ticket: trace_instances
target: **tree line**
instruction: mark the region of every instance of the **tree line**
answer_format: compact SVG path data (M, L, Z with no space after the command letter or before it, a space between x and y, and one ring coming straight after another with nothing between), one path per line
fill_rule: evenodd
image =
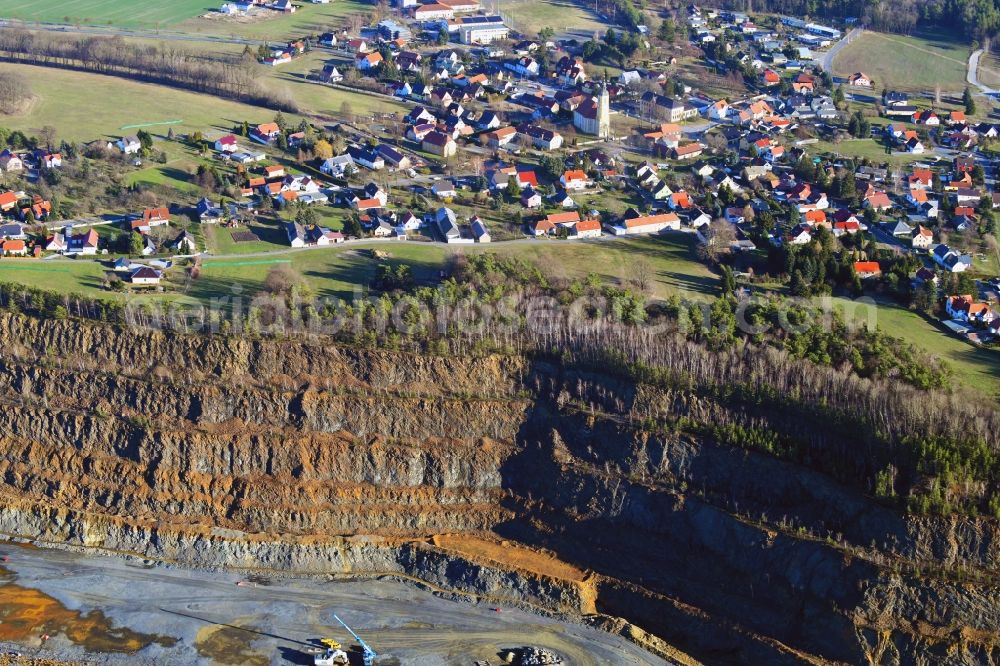
M825 19L854 17L871 29L908 34L920 28L950 30L970 40L979 40L994 35L1000 28L1000 11L996 0L881 0L875 3L868 0L764 0L758 3L747 0L723 3L726 7L746 11L776 13L794 16L807 16L821 21Z
M231 61L190 53L166 46L147 45L141 46L127 42L121 37L72 36L29 31L17 28L0 29L0 59L10 62L71 69L140 80L228 98L251 104L293 112L298 111L296 103L267 89L260 81L259 66L251 56Z

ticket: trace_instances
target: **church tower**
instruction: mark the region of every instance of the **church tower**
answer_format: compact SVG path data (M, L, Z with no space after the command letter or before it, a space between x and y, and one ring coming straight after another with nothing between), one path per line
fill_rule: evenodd
M599 92L597 100L597 135L601 138L610 138L611 134L610 127L610 97L606 83L602 83Z

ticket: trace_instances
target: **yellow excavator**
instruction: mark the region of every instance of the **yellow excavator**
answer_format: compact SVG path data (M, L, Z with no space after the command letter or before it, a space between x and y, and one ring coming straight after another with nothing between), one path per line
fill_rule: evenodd
M322 653L314 655L314 666L345 666L349 664L349 659L347 653L341 649L341 644L335 640L330 638L324 638L319 642L327 649Z

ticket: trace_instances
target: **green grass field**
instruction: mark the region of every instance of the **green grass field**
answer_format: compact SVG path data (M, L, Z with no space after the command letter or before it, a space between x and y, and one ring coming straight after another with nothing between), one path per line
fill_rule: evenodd
M126 26L158 27L172 25L203 13L210 7L217 8L204 0L135 1L131 0L0 0L0 16L28 21L56 23L85 24L106 24Z
M488 252L516 255L536 263L554 277L581 278L593 272L613 284L628 284L636 275L637 261L642 260L648 265L654 296L664 297L678 291L692 297L716 294L718 280L693 254L693 239L686 234L588 243L552 240L504 245L445 246L439 243L410 242L357 244L300 251L289 251L279 226L262 223L251 228L261 237L261 241L245 244L232 242L229 229L214 227L203 228L210 247L221 256L205 258L201 279L192 282L186 295L204 299L227 294L235 283L248 292L258 289L275 263L289 263L306 277L318 293L328 295L349 295L356 285L368 285L374 274L376 263L364 248L376 247L388 251L393 259L413 264L418 280L432 278L452 254ZM110 298L118 296L103 289L100 282L104 269L98 262L86 259L49 261L0 259L0 281L9 280L70 293ZM239 255L266 252L264 256Z
M612 284L628 284L635 276L635 267L640 259L648 263L652 277L654 296L664 298L676 292L695 298L716 294L717 278L694 257L690 237L675 235L594 243L549 240L511 245L446 246L438 243L406 242L365 244L388 252L393 260L411 264L417 281L431 281L452 254L490 252L515 255L537 264L550 276L566 278L583 278L593 271ZM246 291L258 290L275 262L287 261L306 278L320 295L344 297L351 295L357 285L367 285L373 278L376 264L367 251L353 245L303 251L273 252L264 257L226 256L203 261L202 279L194 283L191 295L202 299L226 293L236 284ZM221 236L230 230L220 228L212 230L220 247L232 244ZM262 239L261 243L245 244L259 246L246 251L259 251L271 242Z
M886 153L884 145L872 139L860 139L856 140L846 140L836 144L826 141L820 141L803 147L811 154L826 154L859 160L867 158L875 163L889 163L893 165L902 165L920 161L927 161L934 158L925 154L912 154L894 150L891 155Z
M62 293L77 293L93 295L97 293L111 294L101 288L101 281L105 273L104 267L97 262L89 260L46 262L25 258L0 258L0 281L15 282Z
M216 97L115 77L26 65L5 65L5 70L21 73L29 81L36 100L24 114L0 116L0 125L34 134L45 125L56 126L60 138L85 141L127 133L123 126L180 119L184 122L168 126L176 132L201 131L207 134L217 131L230 131L234 125L242 121L265 122L273 117L274 111ZM300 64L301 70L261 71L272 87L286 91L295 98L306 112L339 118L345 100L355 114L404 111L403 105L384 99L332 88L307 81L303 74L319 60ZM153 134L167 134L168 125L150 127ZM286 113L296 123L301 117Z
M862 36L843 49L835 58L833 66L835 76L845 77L855 72L862 71L874 78L877 91L883 88L907 90L934 90L939 84L944 91L961 91L965 85L969 47L967 43L955 41L944 35L899 36L866 31Z
M303 110L325 116L339 118L345 101L349 104L352 112L357 114L388 113L397 112L406 113L407 109L403 104L384 98L354 93L311 81L306 78L312 71L321 69L330 56L328 51L313 51L294 60L286 65L270 68L262 68L262 77L266 78L271 89L284 93L294 98Z
M279 15L252 22L238 22L230 20L208 19L202 17L206 9L216 9L222 3L202 3L204 9L188 15L189 19L176 25L174 29L190 34L201 34L278 41L310 34L317 34L342 27L346 18L352 14L361 14L370 15L374 5L358 0L334 0L328 4L315 4L299 2L299 9L293 14Z
M1000 351L993 349L978 348L962 340L918 314L893 304L879 303L874 315L875 322L884 331L932 354L946 362L953 372L957 384L969 387L995 398L1000 398ZM845 299L834 298L837 307L851 307L851 302ZM857 318L864 320L869 314L864 307L854 311Z
M512 0L502 5L501 12L511 26L527 35L535 36L541 28L551 27L558 36L571 36L589 38L596 32L603 34L608 29L608 23L599 18L594 12L571 0Z
M273 117L273 111L211 96L109 76L25 65L4 65L4 70L20 73L28 80L37 99L25 114L0 117L0 125L33 133L45 125L56 126L60 138L79 141L88 141L107 136L119 136L125 132L120 127L131 124L157 122L182 118L182 124L172 126L175 132L199 130L207 133L214 130L227 131L244 119L265 122ZM152 128L152 132L166 134L167 126Z

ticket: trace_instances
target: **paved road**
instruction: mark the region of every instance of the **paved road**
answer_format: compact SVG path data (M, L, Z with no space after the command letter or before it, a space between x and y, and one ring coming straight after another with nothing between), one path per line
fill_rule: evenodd
M971 54L968 62L967 81L970 85L977 87L983 93L987 95L996 95L998 91L982 84L978 78L978 70L981 57L984 53L984 49L978 49Z
M853 41L863 33L863 29L859 28L855 28L850 31L830 49L813 60L815 64L823 70L833 75L833 62L837 54L848 44Z

